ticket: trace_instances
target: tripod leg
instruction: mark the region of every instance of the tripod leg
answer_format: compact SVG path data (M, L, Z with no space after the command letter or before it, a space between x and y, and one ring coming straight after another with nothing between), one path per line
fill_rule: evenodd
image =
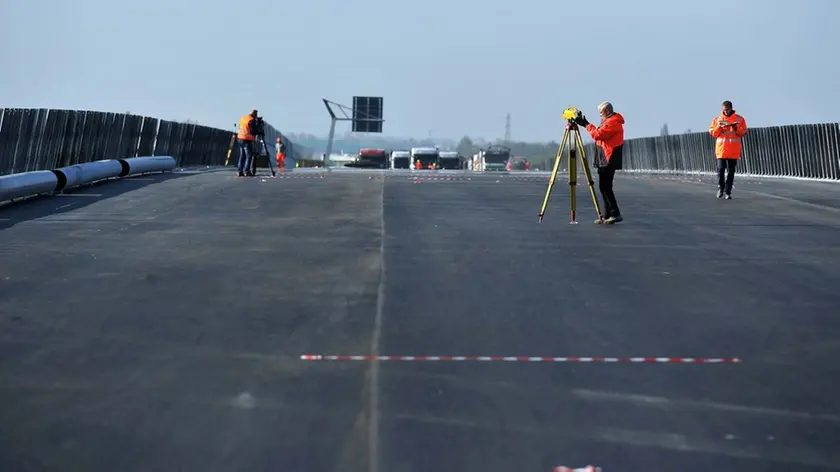
M568 180L570 188L570 224L577 224L576 217L576 207L577 165L577 148L576 135L572 139L576 140L574 144L570 144L569 155L569 159ZM577 133L576 129L573 133Z
M562 156L563 148L569 140L569 131L567 129L559 145L549 183L539 215L539 221L541 222L545 213L556 179L557 174Z
M271 172L272 176L276 176L275 164L272 160L272 156L271 156L267 147L267 145L263 138L262 143L263 150L265 153L266 157L268 161L268 165L269 169Z
M225 162L225 167L227 167L229 163L231 155L233 151L235 144L236 144L237 136L238 135L234 134L231 139Z
M594 189L594 181L592 177L591 170L589 163L585 155L584 146L582 138L578 132L576 139L578 148L579 146L582 164L589 188L591 196L593 200L594 207L597 213L598 219L599 221L603 222L603 218L601 208Z

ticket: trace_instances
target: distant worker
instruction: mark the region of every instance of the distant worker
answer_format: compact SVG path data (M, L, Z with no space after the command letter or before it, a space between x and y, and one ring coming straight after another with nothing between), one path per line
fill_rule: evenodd
M237 136L240 149L240 155L238 163L238 175L243 178L246 174L253 177L254 173L251 170L253 155L252 148L255 141L255 122L258 112L255 108L251 113L240 118L239 123L239 128Z
M713 119L709 127L709 133L716 139L715 148L715 153L717 161L718 181L718 187L717 198L723 198L730 200L733 186L737 162L741 158L742 146L742 137L747 134L747 125L745 119L741 116L736 114L731 101L727 100L722 103L721 114Z
M417 159L415 163L415 169L422 169L422 163L420 159Z
M285 146L283 142L281 137L276 137L276 154L277 168L279 172L285 169Z
M623 168L624 119L622 115L614 111L613 106L610 102L603 102L598 105L599 114L601 118L601 124L597 127L588 122L581 112L574 122L579 126L583 126L595 141L601 152L596 152L594 163L599 177L599 187L604 203L603 214L595 223L611 224L623 221L616 199L613 188L615 172Z

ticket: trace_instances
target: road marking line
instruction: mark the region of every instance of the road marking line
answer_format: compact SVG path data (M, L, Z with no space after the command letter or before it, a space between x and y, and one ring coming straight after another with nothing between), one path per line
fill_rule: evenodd
M370 415L368 427L368 440L369 472L379 472L379 423L380 419L379 402L379 363L375 361L371 364L370 377L370 386L369 409ZM379 356L380 341L384 307L385 293L385 239L386 235L384 211L385 189L384 179L381 186L380 201L380 280L378 285L376 311L372 339L371 352L373 356Z
M683 399L673 399L662 397L634 394L629 394L597 391L584 389L573 389L572 394L584 400L597 401L608 401L638 405L658 406L668 409L683 409L714 410L738 413L773 416L792 419L815 420L830 422L840 422L840 416L823 413L813 413L762 407L752 407L742 405Z

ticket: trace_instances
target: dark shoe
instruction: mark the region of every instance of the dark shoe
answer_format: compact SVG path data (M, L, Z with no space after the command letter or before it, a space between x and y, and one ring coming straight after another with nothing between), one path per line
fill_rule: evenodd
M723 198L724 194L724 193L723 189L719 189L717 193L717 197L718 199Z
M241 177L245 177L245 176L244 172L240 172L242 171L238 172L238 176Z
M731 194L727 193L724 198L727 200L731 200L732 199Z
M618 216L613 216L605 220L605 224L612 224L617 223L623 221L623 217L620 215L616 215Z

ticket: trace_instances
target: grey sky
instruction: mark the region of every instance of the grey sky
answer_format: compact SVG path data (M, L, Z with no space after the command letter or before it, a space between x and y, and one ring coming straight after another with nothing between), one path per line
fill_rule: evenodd
M599 101L609 100L626 116L628 136L655 135L666 121L673 133L705 129L723 99L731 99L752 126L837 121L840 96L837 92L840 0L732 0L724 1L608 0L585 2L530 0L501 2L470 0L317 0L305 1L251 0L239 3L228 0L3 0L0 9L0 106L92 109L143 114L169 119L193 119L212 126L227 127L255 105L280 130L324 134L329 127L321 97L350 105L352 95L384 95L386 135L458 137L464 134L494 138L503 136L505 113L511 112L514 140L559 139L559 112L568 105L580 106L594 121Z

